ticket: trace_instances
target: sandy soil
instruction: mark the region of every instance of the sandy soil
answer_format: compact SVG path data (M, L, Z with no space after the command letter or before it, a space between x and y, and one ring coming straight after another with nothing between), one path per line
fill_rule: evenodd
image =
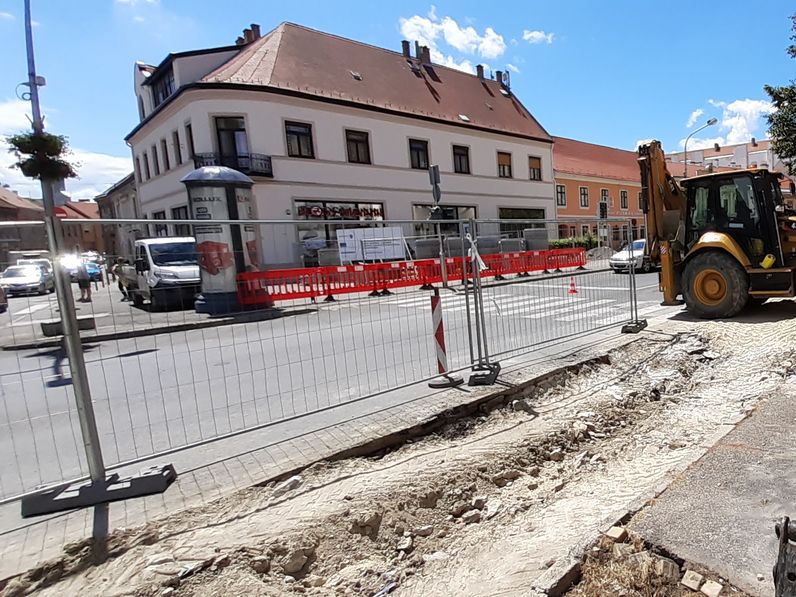
M282 485L250 489L200 509L188 511L143 528L118 532L102 550L88 542L69 546L63 558L34 571L4 589L3 596L39 589L42 595L290 595L437 595L533 595L552 568L580 558L595 536L696 457L727 423L732 423L794 373L793 341L772 343L772 334L796 336L781 323L758 324L753 335L742 323L705 323L693 326L700 333L650 334L611 354L608 363L593 363L529 389L524 401L477 418L458 422L438 433L378 457L317 465ZM109 554L103 564L92 563Z

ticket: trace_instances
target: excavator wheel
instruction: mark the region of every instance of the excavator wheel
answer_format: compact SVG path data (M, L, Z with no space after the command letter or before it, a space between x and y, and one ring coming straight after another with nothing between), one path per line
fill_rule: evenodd
M740 264L729 254L719 251L707 251L696 255L686 264L683 274L683 294L688 311L698 317L705 319L727 318L735 316L746 306L748 299L749 282L746 273Z

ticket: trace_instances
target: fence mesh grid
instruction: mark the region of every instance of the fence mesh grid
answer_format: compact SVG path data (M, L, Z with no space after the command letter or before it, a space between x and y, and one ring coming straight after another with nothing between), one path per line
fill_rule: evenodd
M429 379L438 374L431 313L430 286L440 288L449 368L462 371L477 361L473 283L474 261L479 258L485 334L490 356L517 355L541 344L626 322L632 313L629 276L614 276L608 266L608 247L549 246L562 230L561 222L515 221L369 222L261 222L221 225L240 234L239 250L227 255L194 246L165 251L206 221L152 221L80 222L84 233L104 240L104 253L81 255L68 235L62 263L71 270L78 319L84 320L83 346L104 459L107 466L134 461L346 403ZM59 482L86 475L86 465L65 355L53 326L59 319L57 303L48 287L10 298L3 343L28 349L0 351L0 447L3 457L0 479L0 500L16 496L43 484ZM236 294L245 307L228 314L208 315L194 310L194 291L199 289L200 264L203 270L238 269ZM162 248L142 250L136 240L154 238ZM17 263L8 255L4 267Z

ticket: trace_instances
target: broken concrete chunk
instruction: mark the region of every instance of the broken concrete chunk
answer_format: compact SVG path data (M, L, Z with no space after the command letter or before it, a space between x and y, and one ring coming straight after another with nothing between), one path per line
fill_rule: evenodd
M605 532L605 536L612 540L616 542L624 542L627 538L627 532L625 528L618 526L612 526L609 530Z
M429 525L425 525L417 528L412 531L414 535L422 537L426 537L430 536L433 532L433 526Z
M439 499L442 495L440 491L435 489L426 492L419 496L419 507L424 508L435 508Z
M448 512L453 516L458 517L472 507L464 502L457 502Z
M450 559L450 555L445 552L439 551L433 553L429 555L423 555L424 562L429 562L444 561Z
M413 540L412 536L407 536L400 539L398 543L396 549L399 551L407 552L411 550L413 546Z
M283 495L289 491L291 491L297 488L301 485L302 480L300 476L296 475L288 479L280 484L274 489L273 494L274 497L279 497Z
M486 507L486 519L490 519L494 517L498 513L502 507L502 503L498 500L489 503Z
M524 400L516 400L512 401L511 406L514 411L520 411L525 412L534 415L538 414L533 410L533 408L527 401L523 399Z
M528 475L533 476L538 476L540 472L540 468L538 466L534 466L528 469Z
M250 563L251 568L258 574L265 574L269 572L270 568L270 560L266 557L260 556L252 559Z
M293 574L299 572L304 567L308 560L303 549L296 549L289 552L283 563L283 568L286 574Z
M560 462L564 460L564 454L560 449L556 449L551 452L549 456L549 460L556 462Z
M462 520L468 524L473 523L477 523L481 521L481 511L474 509L466 512L462 515Z
M680 573L680 568L673 560L661 556L655 555L654 558L655 561L654 568L655 575L662 578L669 582L675 582L679 579Z
M487 502L487 498L482 496L477 496L472 499L470 506L470 509L475 509L480 510L484 508Z
M704 577L702 575L691 570L687 570L684 575L681 581L681 584L694 591L698 591L702 583Z
M631 544L623 543L614 543L612 547L612 553L615 558L622 558L630 555L635 552L635 548ZM679 573L678 576L679 579Z
M315 575L310 575L305 581L305 585L312 587L319 587L324 585L326 581L323 577Z
M715 581L711 580L706 580L700 591L708 597L719 597L724 586Z

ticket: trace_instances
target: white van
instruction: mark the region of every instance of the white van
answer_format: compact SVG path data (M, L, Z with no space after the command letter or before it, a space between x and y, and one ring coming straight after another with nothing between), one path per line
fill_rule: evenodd
M144 239L135 241L134 265L123 265L121 273L126 282L128 291L135 305L140 307L146 299L150 301L152 308L156 310L175 304L192 307L194 298L200 291L200 274L194 237L170 237L166 238Z

